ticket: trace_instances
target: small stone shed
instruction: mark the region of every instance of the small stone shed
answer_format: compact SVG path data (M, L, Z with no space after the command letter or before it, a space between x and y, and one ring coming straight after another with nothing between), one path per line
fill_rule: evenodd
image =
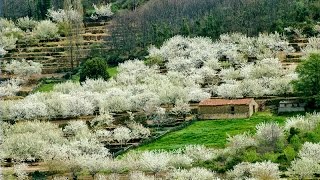
M295 112L304 112L305 110L306 103L302 102L300 102L297 100L284 100L279 102L278 113Z
M247 118L252 116L252 114L258 111L258 105L253 98L249 98L245 99L231 99L233 100L227 99L208 99L204 100L199 103L198 112L200 120L201 119L228 119L243 118Z

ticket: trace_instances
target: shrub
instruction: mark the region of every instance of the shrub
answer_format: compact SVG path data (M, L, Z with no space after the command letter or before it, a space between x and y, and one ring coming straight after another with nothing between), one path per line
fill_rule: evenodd
M14 172L18 179L18 180L22 180L27 179L28 175L28 173L26 172L28 165L24 163L20 163L22 164L18 164L14 165Z
M50 40L58 38L59 36L58 32L59 30L58 26L56 24L49 20L43 20L38 23L34 29L33 32L35 36L36 37L41 40Z
M80 82L84 82L87 79L97 79L101 78L105 80L106 80L110 77L107 71L107 66L106 62L101 58L97 57L92 59L87 60L81 68L80 73Z
M64 134L68 136L79 137L79 138L84 137L88 137L90 136L90 132L86 124L82 121L70 121L64 128L63 130Z
M161 171L167 170L170 160L170 156L167 152L151 151L144 151L146 152L142 152L140 161L144 170L147 171L154 172L152 173L157 173Z
M300 116L292 117L286 120L285 128L288 132L289 129L291 132L291 128L295 128L299 129L303 131L310 131L315 129L318 125L320 121L320 114L314 113L316 114L307 114L304 116Z
M92 120L90 122L91 126L97 128L102 128L100 127L105 128L103 127L108 126L112 124L114 120L113 116L111 114L107 113L103 114L101 114L97 116Z
M294 82L294 86L295 92L305 96L310 96L319 95L320 83L317 79L319 79L320 77L320 72L319 74L317 70L320 68L320 54L311 54L308 58L298 65L296 71L298 74L299 79L298 80Z
M42 153L43 149L49 147L53 144L59 144L63 142L63 135L61 129L58 128L58 126L48 122L32 121L27 121L12 125L7 131L3 138L1 146L0 144L2 158L12 158L13 161L33 161L43 159ZM28 141L25 140L28 139Z
M0 31L0 52L1 50L0 54L1 56L6 54L8 52L5 50L10 50L15 48L16 47L16 43L18 39L13 36L6 36L2 34L1 33Z
M169 179L189 180L217 180L220 178L217 178L215 172L213 172L204 168L194 167L196 168L191 168L190 170L180 169L173 170L172 173L171 171L167 177Z
M176 168L184 168L191 167L193 162L193 160L191 158L186 155L181 153L181 151L177 151L179 152L175 152L170 155L170 158L169 165Z
M131 134L132 138L138 139L139 138L146 138L150 136L151 134L150 130L147 128L146 128L141 124L134 122L132 122L128 124L128 126L131 130Z
M260 159L259 155L255 149L254 150L248 149L250 150L246 150L243 155L243 161L248 162L255 162L260 160Z
M157 65L161 67L162 66L164 66L164 62L162 58L158 56L150 56L152 57L148 57L145 61L145 64L149 66Z
M216 153L213 150L209 149L202 145L188 145L190 146L186 146L183 150L184 154L185 154L191 158L195 161L205 161L210 160L216 157Z
M54 85L53 90L55 92L60 92L66 94L68 94L74 91L76 91L81 87L79 83L75 83L71 81L65 81L67 82L56 84Z
M287 173L291 177L296 177L304 179L309 178L313 178L315 174L320 172L320 144L315 144L307 142L303 144L302 149L299 151L298 156L299 158L294 160L291 164L291 166Z
M17 22L17 26L21 29L25 31L32 31L35 26L37 25L37 21L36 21L31 18L30 19L27 15L27 17L23 17L18 19Z
M0 56L4 56L3 55L7 54L7 52L8 51L4 50L4 47L0 47Z
M263 161L265 162L261 162L253 163L243 162L235 166L233 170L227 172L227 176L230 178L235 179L245 179L249 178L260 179L264 180L271 179L275 180L276 179L280 179L280 173L278 168L278 164L273 163L269 161Z
M16 95L16 94L21 88L19 80L15 79L11 79L7 81L5 81L0 83L0 97L7 96L12 96Z
M129 176L129 180L139 180L137 179L142 180L155 180L155 177L153 176L148 176L144 174L146 173L135 171L134 172L130 172Z
M296 151L300 149L302 145L302 142L299 136L297 135L293 135L289 142L293 147Z
M240 134L233 136L228 135L227 142L227 147L231 150L235 150L233 151L237 152L251 146L255 146L256 145L256 141L247 133L242 133L244 134Z
M95 14L92 14L91 18L94 19L98 19L100 17L110 17L114 14L111 9L112 4L111 3L106 5L102 5L96 6L98 5L93 4Z
M284 131L283 131L282 127L280 127L278 123L273 122L267 123L264 122L257 125L256 128L257 132L256 133L256 138L259 143L263 146L264 145L270 146L274 148L275 148L278 141L282 139L284 135Z
M38 75L41 74L42 70L42 64L35 62L31 61L27 61L24 59L21 61L14 60L9 63L6 63L5 66L5 70L9 72L24 78L27 77L34 75Z
M121 145L127 143L131 138L132 140L131 134L131 130L125 127L120 127L116 128L113 132L113 138L118 141Z
M73 9L64 10L60 9L56 11L52 9L49 9L48 12L48 17L50 17L54 22L61 23L77 23L82 22L82 15L77 11Z
M320 165L313 160L312 159L304 158L302 159L295 159L295 160L291 162L291 166L288 171L287 174L291 177L303 179L310 179L314 178L314 174L319 172L320 170Z
M285 151L283 151L288 161L292 161L296 156L297 154L294 148L290 146L287 147L283 150Z

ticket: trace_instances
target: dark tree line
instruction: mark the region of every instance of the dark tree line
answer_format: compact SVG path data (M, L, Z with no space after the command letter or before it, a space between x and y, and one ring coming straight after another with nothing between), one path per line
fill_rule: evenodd
M62 9L64 4L65 0L0 0L0 17L4 17L12 19L16 19L20 17L24 17L27 16L31 17L35 19L46 19L47 10L51 8ZM93 10L92 4L101 4L114 3L114 10L124 9L135 10L139 6L149 0L82 0L83 8L86 14L90 14Z
M143 56L147 47L151 44L158 46L162 44L166 39L178 34L188 36L207 36L216 39L223 33L232 32L240 32L251 36L256 35L260 32L270 32L277 31L281 32L285 27L292 26L307 26L317 21L320 21L320 1L316 0L200 0L151 0L139 8L135 11L129 11L118 14L113 20L113 27L111 28L112 36L109 40L107 46L113 47L114 56L109 58L115 58L117 54L121 54L126 58L133 58Z
M11 19L16 19L22 17L28 16L33 18L36 19L42 19L46 18L47 10L54 6L57 7L61 5L59 1L60 0L0 0L0 4L2 4L0 7L1 8L0 13L1 11L0 16L3 17Z

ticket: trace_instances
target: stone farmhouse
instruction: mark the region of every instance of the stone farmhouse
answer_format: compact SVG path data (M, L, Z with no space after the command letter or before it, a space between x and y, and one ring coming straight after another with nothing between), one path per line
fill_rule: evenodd
M198 110L199 118L204 120L205 119L227 119L246 118L251 117L254 113L258 111L258 105L253 98L248 98L246 99L208 99L204 100L199 103Z

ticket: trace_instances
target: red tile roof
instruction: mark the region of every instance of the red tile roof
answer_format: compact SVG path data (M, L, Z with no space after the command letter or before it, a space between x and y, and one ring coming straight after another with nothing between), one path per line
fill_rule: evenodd
M214 106L231 105L248 105L255 99L251 98L246 98L248 99L231 99L233 100L227 99L210 99L202 100L199 104L199 106Z

